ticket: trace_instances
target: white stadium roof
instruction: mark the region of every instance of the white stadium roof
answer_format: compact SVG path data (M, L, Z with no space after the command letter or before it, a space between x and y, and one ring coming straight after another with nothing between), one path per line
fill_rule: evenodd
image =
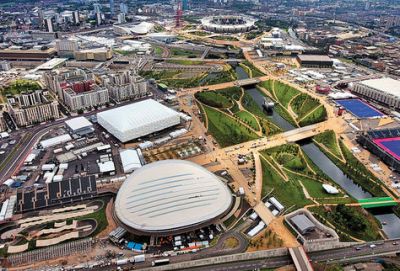
M83 117L79 117L75 118L65 121L65 123L72 131L76 131L82 129L83 129L94 126L92 125L93 124L86 119L88 118Z
M363 85L377 90L397 97L400 97L400 81L390 78L381 78L377 79L372 79L366 80L359 82Z
M97 114L98 123L122 142L126 142L170 127L180 123L180 118L179 113L151 99L150 99L128 105L106 111Z
M153 233L167 233L179 230L187 229L191 227L206 223L222 215L230 209L232 202L232 196L230 191L226 185L216 176L204 168L192 162L179 160L165 160L149 164L137 170L130 175L120 188L116 198L115 207L116 214L120 221L131 228L144 232Z

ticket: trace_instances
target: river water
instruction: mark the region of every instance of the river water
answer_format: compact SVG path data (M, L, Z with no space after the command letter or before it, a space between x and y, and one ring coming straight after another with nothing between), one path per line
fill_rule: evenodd
M302 149L318 167L352 197L356 199L370 198L372 195L363 189L349 178L311 141L306 141L304 142L299 142ZM383 230L389 238L400 238L400 218L396 216L391 208L371 209L371 213L381 222ZM284 131L288 131L296 128L274 111L270 114L264 111L267 117L270 119ZM245 89L253 98L259 106L263 109L262 105L264 97L259 92L256 88L253 87ZM248 78L244 70L240 67L235 68L239 79L243 79Z

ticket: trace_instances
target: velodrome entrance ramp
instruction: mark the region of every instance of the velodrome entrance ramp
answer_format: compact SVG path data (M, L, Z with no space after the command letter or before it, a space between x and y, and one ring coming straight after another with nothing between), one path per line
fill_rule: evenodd
M297 271L313 271L313 268L303 248L304 247L296 247L292 248L289 248L289 250L290 256L291 256Z

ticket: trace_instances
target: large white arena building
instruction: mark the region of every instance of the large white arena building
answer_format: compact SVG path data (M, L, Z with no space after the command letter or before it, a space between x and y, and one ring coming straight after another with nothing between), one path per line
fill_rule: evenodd
M122 142L127 142L176 125L180 124L180 117L179 113L163 105L152 99L148 99L143 101L124 106L98 113L97 116L98 123L110 133Z
M133 172L122 185L117 195L115 203L115 214L119 221L126 227L133 231L148 235L163 235L174 234L198 228L212 223L230 211L233 202L233 198L228 186L215 175L204 168L192 162L180 160L165 160L149 164Z
M201 20L202 26L205 30L217 33L240 33L249 31L255 27L256 20L252 18L246 16L236 15L226 15L222 16L212 16L206 17Z
M353 85L352 90L355 93L365 98L373 100L377 102L396 109L400 109L400 81L390 78L379 78L377 79L371 79L358 82Z

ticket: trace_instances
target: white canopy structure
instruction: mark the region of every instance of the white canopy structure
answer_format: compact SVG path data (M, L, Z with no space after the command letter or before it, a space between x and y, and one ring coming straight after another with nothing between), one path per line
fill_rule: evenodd
M120 140L122 142L127 142L132 140L176 125L180 123L180 118L179 113L151 99L150 99L106 111L97 114L98 123L110 133Z
M125 173L130 173L142 167L142 164L138 153L137 150L131 149L127 149L120 152L120 156L124 172Z

